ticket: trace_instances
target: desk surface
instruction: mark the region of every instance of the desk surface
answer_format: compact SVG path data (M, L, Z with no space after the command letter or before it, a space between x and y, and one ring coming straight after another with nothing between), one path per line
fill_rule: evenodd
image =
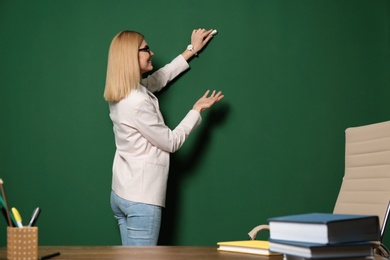
M280 257L273 257L271 258L248 254L241 254L226 252L221 252L217 250L217 247L177 246L164 246L142 247L110 246L39 246L39 257L51 254L56 252L60 252L60 256L53 257L52 260L71 259L89 259L134 260L181 260L185 259L192 260L203 260L226 259L230 260L237 259L265 259L280 260L284 258ZM0 260L6 259L6 248L0 248Z
M109 246L108 246L39 246L39 257L58 252L62 255L51 258L52 260L71 259L89 259L134 260L194 260L235 259L263 259L280 260L284 258L280 256L264 257L256 255L225 252L218 251L216 247L178 246L164 246L142 247ZM2 247L0 250L0 260L6 259L6 248ZM377 257L376 260L380 260L385 258Z

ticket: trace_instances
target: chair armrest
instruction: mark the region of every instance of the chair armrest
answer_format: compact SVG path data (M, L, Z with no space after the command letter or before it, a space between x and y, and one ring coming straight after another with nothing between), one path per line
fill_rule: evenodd
M255 240L258 232L262 231L263 230L269 230L269 225L259 225L257 226L251 230L248 234L251 240Z

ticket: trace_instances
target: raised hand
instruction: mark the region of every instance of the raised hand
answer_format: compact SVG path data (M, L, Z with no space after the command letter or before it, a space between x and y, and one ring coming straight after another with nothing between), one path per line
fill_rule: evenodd
M209 108L213 105L221 100L224 96L222 93L222 91L216 92L214 89L210 96L208 96L210 92L210 90L207 90L205 94L194 104L193 109L199 112L200 113L205 110Z

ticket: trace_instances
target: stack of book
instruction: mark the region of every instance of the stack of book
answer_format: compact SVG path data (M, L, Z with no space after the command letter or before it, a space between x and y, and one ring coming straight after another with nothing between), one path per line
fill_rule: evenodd
M277 217L269 219L270 235L270 252L277 252L285 255L285 259L289 260L312 259L348 259L350 258L354 260L361 259L372 259L374 256L374 247L380 241L379 220L378 216L371 216L340 214L319 213L305 214Z

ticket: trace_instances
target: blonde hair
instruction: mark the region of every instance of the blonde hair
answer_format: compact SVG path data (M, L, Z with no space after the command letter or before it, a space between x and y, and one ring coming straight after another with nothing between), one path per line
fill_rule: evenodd
M129 95L131 91L139 87L141 76L138 57L138 50L144 40L144 36L138 32L130 31L122 31L115 36L112 41L109 49L107 69L106 82L104 93L104 99L109 102L117 102Z

